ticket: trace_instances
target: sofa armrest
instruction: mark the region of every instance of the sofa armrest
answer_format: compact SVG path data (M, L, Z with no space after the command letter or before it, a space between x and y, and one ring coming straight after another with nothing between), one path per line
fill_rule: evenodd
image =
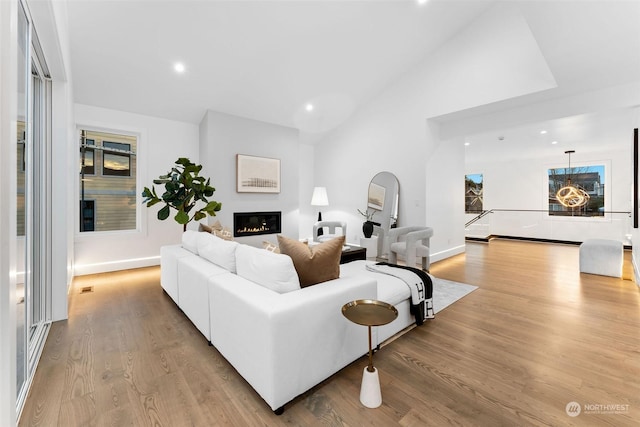
M284 294L279 294L237 276L229 277L210 277L211 340L216 347L274 410L280 407L368 352L367 328L348 321L341 313L342 306L347 302L358 299L375 299L377 283L374 279L364 276L357 276L340 278Z
M166 245L161 247L160 251L161 257L161 286L165 291L174 301L177 305L179 296L178 285L178 260L187 257L197 257L196 255L182 247L182 245Z

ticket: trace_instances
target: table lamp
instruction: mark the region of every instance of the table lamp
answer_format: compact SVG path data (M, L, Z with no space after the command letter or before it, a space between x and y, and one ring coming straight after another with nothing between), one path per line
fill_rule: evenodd
M328 199L327 192L325 187L315 187L313 193L311 203L312 206L328 206ZM321 211L318 211L318 221L322 221ZM318 235L324 234L322 228L318 228Z

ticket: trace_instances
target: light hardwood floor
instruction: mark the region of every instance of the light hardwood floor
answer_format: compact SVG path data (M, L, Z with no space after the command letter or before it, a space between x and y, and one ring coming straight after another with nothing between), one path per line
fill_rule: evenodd
M161 290L158 267L76 278L69 302L69 321L54 322L19 424L25 426L116 426L317 425L433 426L452 425L475 426L567 426L639 426L640 420L640 289L633 281L578 273L578 246L494 240L490 244L468 243L466 253L432 265L431 273L442 278L476 285L480 288L436 315L436 319L412 330L382 348L375 356L382 386L383 406L369 410L359 403L359 386L366 361L363 357L287 405L284 414L278 417L205 339ZM583 411L576 417L567 416L566 405L575 400ZM626 253L625 278L632 275ZM94 286L94 292L79 294L84 286Z

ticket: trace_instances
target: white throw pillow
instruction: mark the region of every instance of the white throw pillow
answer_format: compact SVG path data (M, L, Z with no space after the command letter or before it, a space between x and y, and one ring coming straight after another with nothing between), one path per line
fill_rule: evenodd
M198 233L197 246L198 252L201 257L227 270L232 273L236 273L236 257L235 253L238 243L234 241L227 241L207 232Z
M236 248L236 267L238 276L239 276L279 293L284 293L300 289L300 284L297 273L294 267L292 259L288 256L241 244Z
M197 241L199 232L192 230L185 230L182 236L182 247L187 250L197 255L198 253Z

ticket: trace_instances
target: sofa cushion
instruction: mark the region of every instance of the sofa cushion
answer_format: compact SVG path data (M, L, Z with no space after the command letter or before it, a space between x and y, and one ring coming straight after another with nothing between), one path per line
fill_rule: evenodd
M209 233L199 233L197 243L198 254L203 258L223 268L232 273L236 273L236 258L235 253L238 243L236 242L224 240Z
M198 253L197 243L199 232L192 230L187 230L183 232L182 239L182 247L187 250L197 255Z
M284 293L300 289L300 283L292 261L289 256L278 254L258 248L242 244L236 247L236 267L237 275L274 291L280 293Z
M278 235L277 237L281 253L291 257L299 278L301 287L305 287L330 280L338 278L340 273L340 259L345 240L345 236L341 236L314 246L310 246L304 243Z

